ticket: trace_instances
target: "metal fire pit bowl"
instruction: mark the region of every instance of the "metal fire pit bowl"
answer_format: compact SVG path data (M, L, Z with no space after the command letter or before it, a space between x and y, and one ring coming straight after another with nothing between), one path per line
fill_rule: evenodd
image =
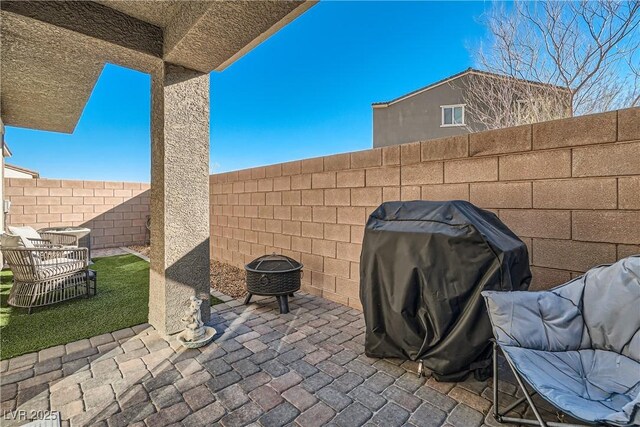
M245 304L249 304L252 295L275 296L278 301L281 315L289 312L288 303L288 296L293 297L295 291L299 291L301 279L303 264L293 259L286 256L273 253L270 255L265 255L258 258L249 263L245 266L246 274L246 283L248 294L245 300Z

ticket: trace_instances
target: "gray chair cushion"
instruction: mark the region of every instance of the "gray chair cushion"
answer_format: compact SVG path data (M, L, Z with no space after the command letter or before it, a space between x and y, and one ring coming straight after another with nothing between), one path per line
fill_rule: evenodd
M609 351L587 349L572 351L552 352L505 346L503 350L510 358L519 372L540 395L554 405L573 417L591 422L612 423L624 425L640 422L640 417L635 421L630 421L632 416L637 417L638 408L631 405L625 410L625 406L637 399L640 392L640 363L620 354Z
M640 255L624 259L610 266L598 267L590 270L580 278L584 284L583 303L584 322L591 341L591 348L608 350L620 353L635 360L640 363Z

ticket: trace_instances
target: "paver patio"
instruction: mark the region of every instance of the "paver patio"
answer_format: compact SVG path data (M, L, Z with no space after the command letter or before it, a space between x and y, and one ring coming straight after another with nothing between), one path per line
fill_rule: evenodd
M25 421L9 420L13 411L60 411L64 425L153 426L176 425L270 426L289 425L309 426L332 425L346 426L375 425L387 427L404 425L427 426L451 425L469 427L495 423L490 414L490 382L479 382L471 379L461 383L438 383L432 378L417 378L415 362L370 359L363 354L365 324L361 312L309 294L300 293L290 300L290 314L280 315L275 299L261 299L247 307L232 299L215 307L210 324L218 330L214 343L197 350L185 350L174 340L166 341L150 326L146 324L1 361L3 425L19 425ZM501 397L504 404L512 402L516 388L511 382L500 383Z

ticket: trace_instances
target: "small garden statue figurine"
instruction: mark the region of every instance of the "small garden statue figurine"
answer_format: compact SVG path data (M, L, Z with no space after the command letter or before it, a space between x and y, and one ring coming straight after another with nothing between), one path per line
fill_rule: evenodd
M204 324L201 319L201 311L200 307L203 301L191 295L190 300L190 305L186 312L186 315L180 320L186 325L184 337L186 341L198 341L205 333Z
M181 320L186 326L184 331L178 335L178 341L184 346L188 348L195 348L200 347L208 343L213 338L216 333L214 328L204 325L201 316L201 308L202 300L195 297L194 295L189 298L190 303L189 307L186 311L185 315Z

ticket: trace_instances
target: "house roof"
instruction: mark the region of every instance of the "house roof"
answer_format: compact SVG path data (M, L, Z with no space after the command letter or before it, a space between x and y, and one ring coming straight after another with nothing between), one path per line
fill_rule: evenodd
M378 102L372 103L372 108L384 108L388 106L404 100L411 97L442 85L467 75L474 74L490 77L511 78L510 76L475 69L471 67L463 71L440 80L418 89L386 102ZM537 85L545 87L551 87L562 90L568 91L568 88L525 79L516 79L528 84Z
M38 172L25 168L5 163L4 166L7 169L13 170L19 172L31 175L35 178L39 178L40 176Z
M317 0L216 1L212 0L187 1L183 0L148 1L130 0L68 1L2 0L0 4L0 46L2 91L0 95L2 118L6 125L69 133L73 132L104 65L110 63L149 73L161 67L164 61L204 73L222 70L311 7Z
M12 153L7 144L6 141L3 141L2 148L2 156L5 157L11 157L12 155Z

